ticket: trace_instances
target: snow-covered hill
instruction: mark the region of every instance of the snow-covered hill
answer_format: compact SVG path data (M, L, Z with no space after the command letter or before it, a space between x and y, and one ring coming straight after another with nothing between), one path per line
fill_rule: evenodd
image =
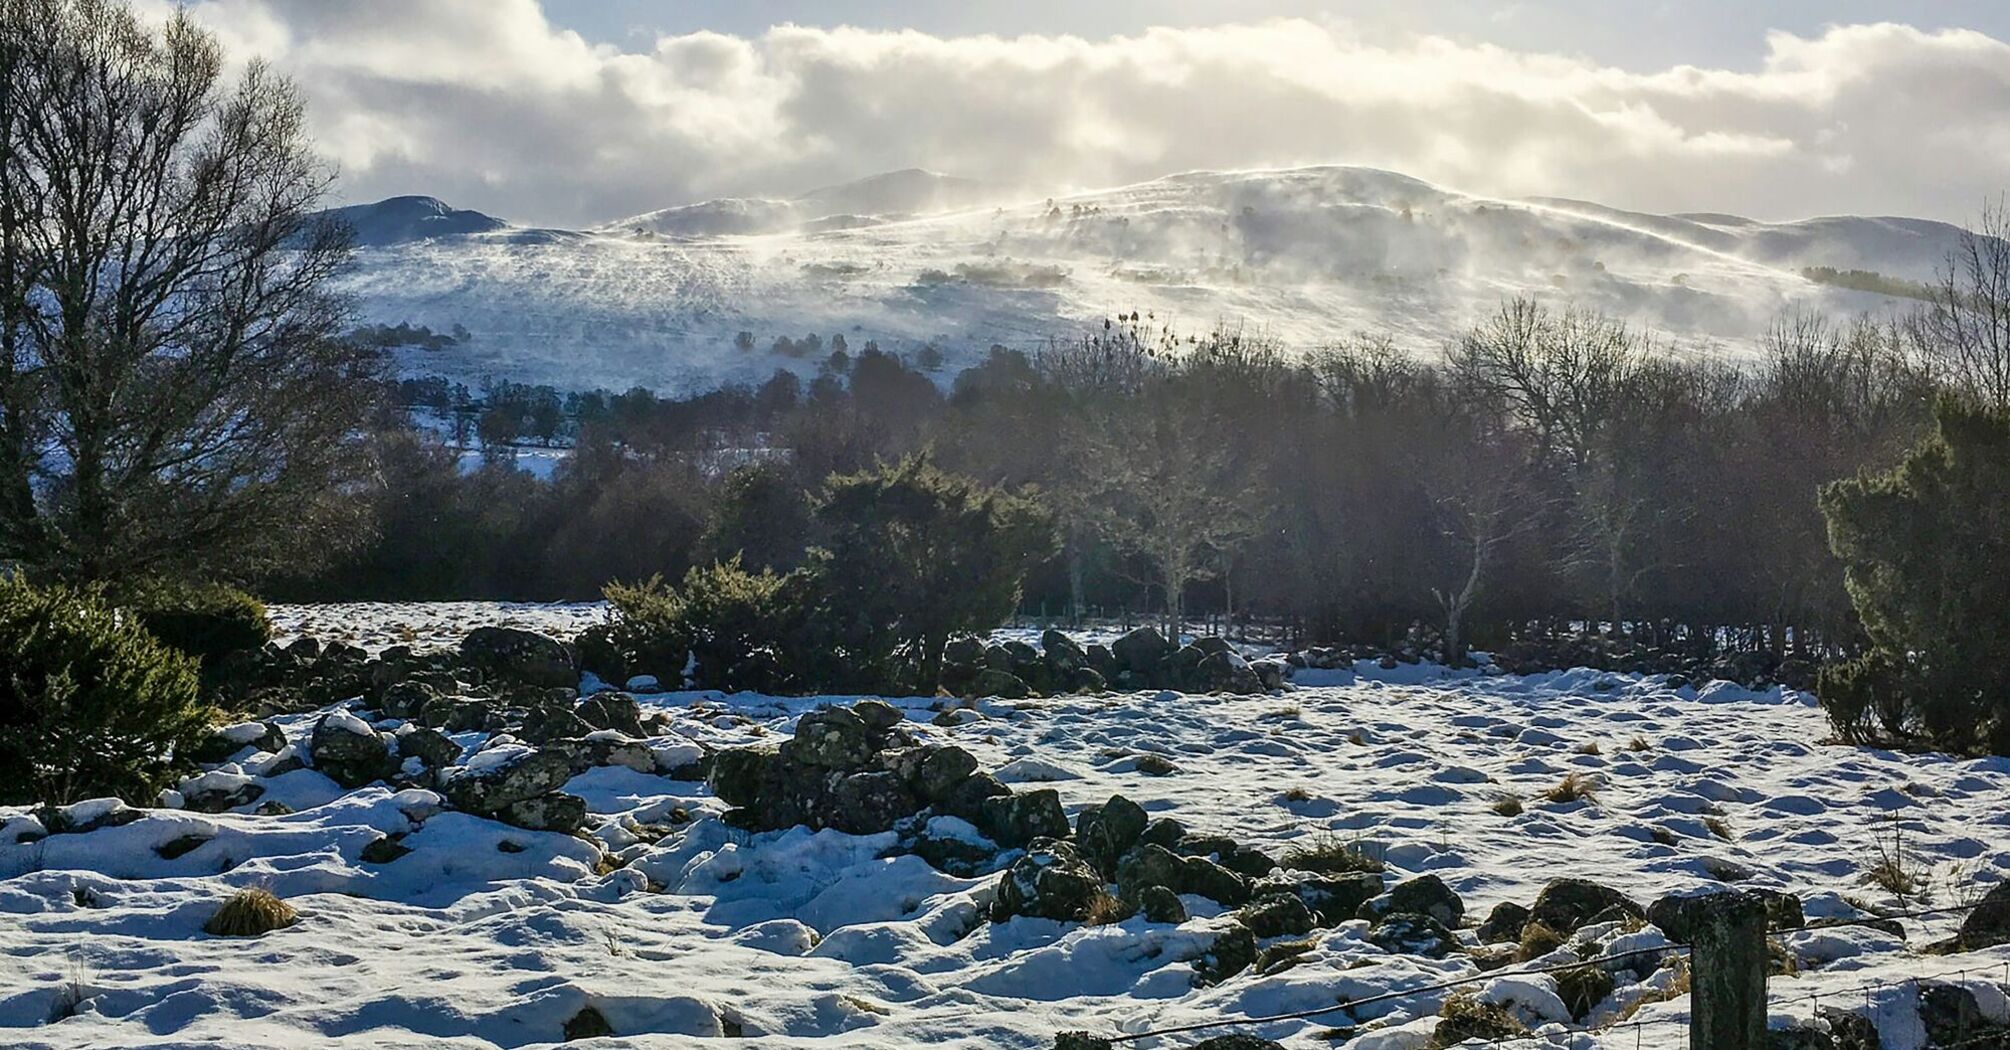
M1532 293L1593 306L1652 327L1685 345L1743 352L1781 311L1803 306L1849 314L1891 305L1885 297L1814 284L1800 274L1805 267L1866 270L1907 281L1928 280L1959 234L1948 224L1897 218L1833 217L1773 225L1726 215L1650 216L1575 201L1486 199L1373 168L1319 167L1277 171L1187 173L1124 188L1045 200L997 204L999 189L925 172L897 172L788 200L725 199L671 208L579 232L504 227L423 237L368 238L350 285L370 322L466 328L475 338L446 350L407 353L407 369L471 379L493 376L572 387L645 385L670 392L763 378L777 366L814 367L766 352L777 336L844 334L854 348L870 338L893 350L934 343L954 370L996 344L1027 348L1077 333L1106 315L1139 310L1191 332L1223 323L1262 327L1296 345L1313 345L1362 331L1387 332L1408 348L1429 353L1509 295ZM358 225L373 221L392 202L359 209ZM754 336L753 353L733 348L739 332Z

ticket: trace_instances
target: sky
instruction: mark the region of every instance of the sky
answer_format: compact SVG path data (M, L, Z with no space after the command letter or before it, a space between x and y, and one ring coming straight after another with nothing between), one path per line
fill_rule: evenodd
M1647 212L1722 211L1778 220L1847 212L1964 220L2010 186L2010 6L1995 0L1519 0L1367 0L1325 4L1286 0L907 0L191 0L187 7L222 39L235 61L263 57L302 85L318 146L337 169L344 202L418 192L524 223L583 226L716 196L783 196L896 168L921 167L994 183L1036 197L1139 181L1179 171L1343 163L1388 168L1472 193L1576 197ZM136 0L159 15L172 0Z

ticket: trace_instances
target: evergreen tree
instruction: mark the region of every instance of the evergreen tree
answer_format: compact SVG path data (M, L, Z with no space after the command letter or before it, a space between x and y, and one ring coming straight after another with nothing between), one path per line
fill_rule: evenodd
M1890 473L1831 484L1820 499L1833 549L1845 565L1848 591L1876 650L1871 657L1825 680L1837 703L1830 711L1846 734L1861 735L1860 717L1882 705L1887 730L1918 732L1937 745L1959 749L1981 744L2010 753L2010 412L1946 398L1935 408L1936 431Z

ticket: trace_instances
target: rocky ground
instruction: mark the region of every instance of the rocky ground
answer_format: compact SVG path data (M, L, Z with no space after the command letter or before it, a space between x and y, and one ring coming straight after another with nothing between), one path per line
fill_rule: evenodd
M1135 1041L1137 1047L1184 1047L1227 1032L1298 1046L1402 1050L1519 1035L1536 1047L1685 1046L1684 896L1732 887L1760 895L1775 929L1774 1023L1784 1047L1858 1046L1868 1023L1888 1047L1925 1048L2010 1024L2010 902L1894 922L1876 915L1974 904L2010 871L2010 762L1820 746L1824 719L1794 691L1581 670L1520 676L1322 654L1268 663L1260 653L1162 650L1133 667L1118 638L1002 636L959 663L1063 695L985 700L792 698L611 688L579 675L566 648L521 630L479 630L455 647L412 646L383 624L351 623L352 644L297 643L266 658L258 718L219 732L204 771L146 810L91 802L60 811L0 811L0 1044L25 1047L524 1046L595 1037L604 1046L671 1047L720 1036L776 1046L1044 1047L1186 1024L1295 1011L1462 976L1474 984L1321 1016ZM265 887L297 908L297 922L253 939L202 931L226 895Z

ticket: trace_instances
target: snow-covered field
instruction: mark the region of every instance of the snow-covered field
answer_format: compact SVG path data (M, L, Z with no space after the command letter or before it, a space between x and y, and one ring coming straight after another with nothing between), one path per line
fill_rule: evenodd
M516 627L567 640L606 615L604 603L525 603L482 601L448 602L355 602L312 604L274 604L267 607L277 643L285 644L305 634L325 642L339 641L375 652L391 646L406 645L420 651L451 648L478 626Z
M1892 306L1887 298L1814 284L1800 276L1804 266L1870 270L1913 281L1930 279L1958 237L1953 226L1921 220L1847 216L1771 225L1724 215L1648 216L1575 201L1485 199L1375 168L1321 167L1275 171L1193 172L1101 192L973 207L963 196L875 189L796 201L716 200L582 231L508 229L366 248L348 285L371 322L468 329L471 341L445 349L402 351L405 369L473 381L489 376L568 388L645 386L670 393L764 379L778 366L813 372L817 361L769 353L775 336L844 335L854 353L870 339L899 352L932 342L948 359L948 376L998 344L1028 350L1078 335L1113 314L1137 310L1189 334L1220 324L1257 326L1302 349L1373 331L1427 355L1510 296L1527 293L1596 308L1653 328L1690 349L1746 354L1782 310L1810 307L1843 316ZM752 353L733 348L740 331L756 337Z
M951 878L912 856L881 857L892 838L797 830L748 836L713 819L725 808L700 783L602 766L565 786L591 804L592 840L524 831L438 808L430 791L342 790L313 769L261 779L287 816L153 811L134 824L14 845L17 810L0 838L0 1044L12 1047L516 1047L558 1042L565 1022L591 1003L619 1035L592 1046L678 1047L733 1033L761 1046L1045 1048L1061 1028L1115 1033L1320 1005L1476 971L1470 959L1393 956L1366 942L1361 921L1318 932L1297 966L1196 989L1189 961L1208 947L1221 907L1190 896L1186 923L1089 926L1022 917L994 925L984 917L997 878ZM902 701L917 736L961 744L1007 781L1057 788L1070 814L1119 792L1158 814L1277 853L1331 835L1386 855L1393 878L1435 872L1464 898L1469 923L1500 901L1527 903L1550 878L1587 876L1642 901L1717 885L1726 874L1802 895L1810 921L1895 902L1863 880L1877 838L1901 827L1907 858L1932 875L1939 904L2010 874L2010 762L1820 746L1825 722L1802 694L1747 693L1721 683L1672 691L1658 681L1582 670L1516 679L1359 665L1276 695L1240 697L1139 693L994 704L939 725L928 700ZM2010 949L1920 960L1889 934L1857 928L1785 935L1802 972L1771 982L1781 1021L1823 1004L1879 1011L1887 1047L1914 1050L1923 1040L1905 983L1862 995L1861 985L1959 969L1987 1010L2001 1015ZM657 751L773 740L819 700L674 693L639 698L672 719ZM226 894L264 885L300 909L298 924L249 941L209 937L200 927ZM1421 1048L1445 992L1363 1009L1355 1049ZM1642 1008L1644 1027L1519 1044L1578 1047L1682 1047L1686 997ZM1556 1011L1544 977L1479 984L1538 1023ZM1338 1015L1254 1028L1295 1048L1325 1047ZM1674 978L1647 955L1595 1023ZM1596 800L1556 805L1539 796L1572 771L1594 778ZM407 831L410 854L387 864L364 864L358 852L383 833ZM1906 923L1913 946L1946 935L1954 919ZM1596 954L1621 934L1595 927L1577 950ZM207 840L169 861L155 848L192 835ZM1146 753L1171 761L1170 776L1139 771ZM1146 1048L1192 1045L1194 1035L1136 1042ZM1516 817L1492 809L1509 794L1527 801ZM280 719L295 742L313 716ZM1655 944L1652 930L1624 936L1632 947Z

